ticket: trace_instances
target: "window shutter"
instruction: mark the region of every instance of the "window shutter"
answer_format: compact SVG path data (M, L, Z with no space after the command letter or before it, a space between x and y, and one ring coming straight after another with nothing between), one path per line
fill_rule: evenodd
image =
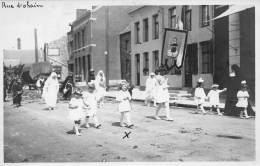
M192 51L193 55L192 53L192 59L191 57L192 61L192 74L198 74L198 47L196 43L192 45Z

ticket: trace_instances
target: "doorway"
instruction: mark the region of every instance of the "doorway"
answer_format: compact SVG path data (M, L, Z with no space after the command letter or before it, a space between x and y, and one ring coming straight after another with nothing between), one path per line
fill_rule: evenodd
M136 54L135 57L135 61L136 63L135 62L136 66L136 86L140 86L140 54Z
M197 58L198 54L197 43L193 43L195 44L191 44L187 45L187 50L185 60L185 73L184 71L185 77L185 87L192 87L192 76L193 74L197 74L198 72L198 56Z

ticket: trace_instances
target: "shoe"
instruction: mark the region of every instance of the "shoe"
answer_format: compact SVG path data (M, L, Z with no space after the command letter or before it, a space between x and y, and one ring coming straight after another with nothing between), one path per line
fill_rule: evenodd
M77 136L81 136L81 133L77 132L76 134Z
M165 119L167 120L165 121L175 121L171 118L169 117Z
M158 116L153 117L156 119L154 120L160 120L162 119Z
M131 125L127 125L126 127L131 129L134 125L132 123Z
M86 124L82 126L85 128L89 128L90 127L89 124Z
M126 125L122 124L120 124L120 127L126 127Z
M100 129L101 125L102 124L100 124L95 127L98 129Z
M223 114L221 113L219 113L218 116L223 116Z

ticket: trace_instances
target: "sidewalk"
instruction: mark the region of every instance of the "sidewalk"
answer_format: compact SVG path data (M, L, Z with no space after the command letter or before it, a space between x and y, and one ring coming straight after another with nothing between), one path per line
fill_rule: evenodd
M195 103L193 95L184 90L170 90L170 106L176 106L192 108L196 108L196 103ZM145 91L142 91L136 88L134 90L133 88L132 100L137 101L144 101L145 97ZM109 91L108 91L105 96L108 98L115 98L116 94L119 91L113 90ZM224 109L225 105L222 101L219 106L221 108L219 109ZM205 106L206 108L210 108L211 107L208 101L207 103L206 101Z

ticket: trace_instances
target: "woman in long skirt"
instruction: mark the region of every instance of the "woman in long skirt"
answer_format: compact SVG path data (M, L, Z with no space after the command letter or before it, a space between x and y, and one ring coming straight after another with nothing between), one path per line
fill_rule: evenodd
M54 72L53 71L46 81L43 89L43 95L42 95L45 100L46 103L49 109L49 110L53 110L56 106L57 101L57 97L59 89L59 83L57 78L57 74Z

